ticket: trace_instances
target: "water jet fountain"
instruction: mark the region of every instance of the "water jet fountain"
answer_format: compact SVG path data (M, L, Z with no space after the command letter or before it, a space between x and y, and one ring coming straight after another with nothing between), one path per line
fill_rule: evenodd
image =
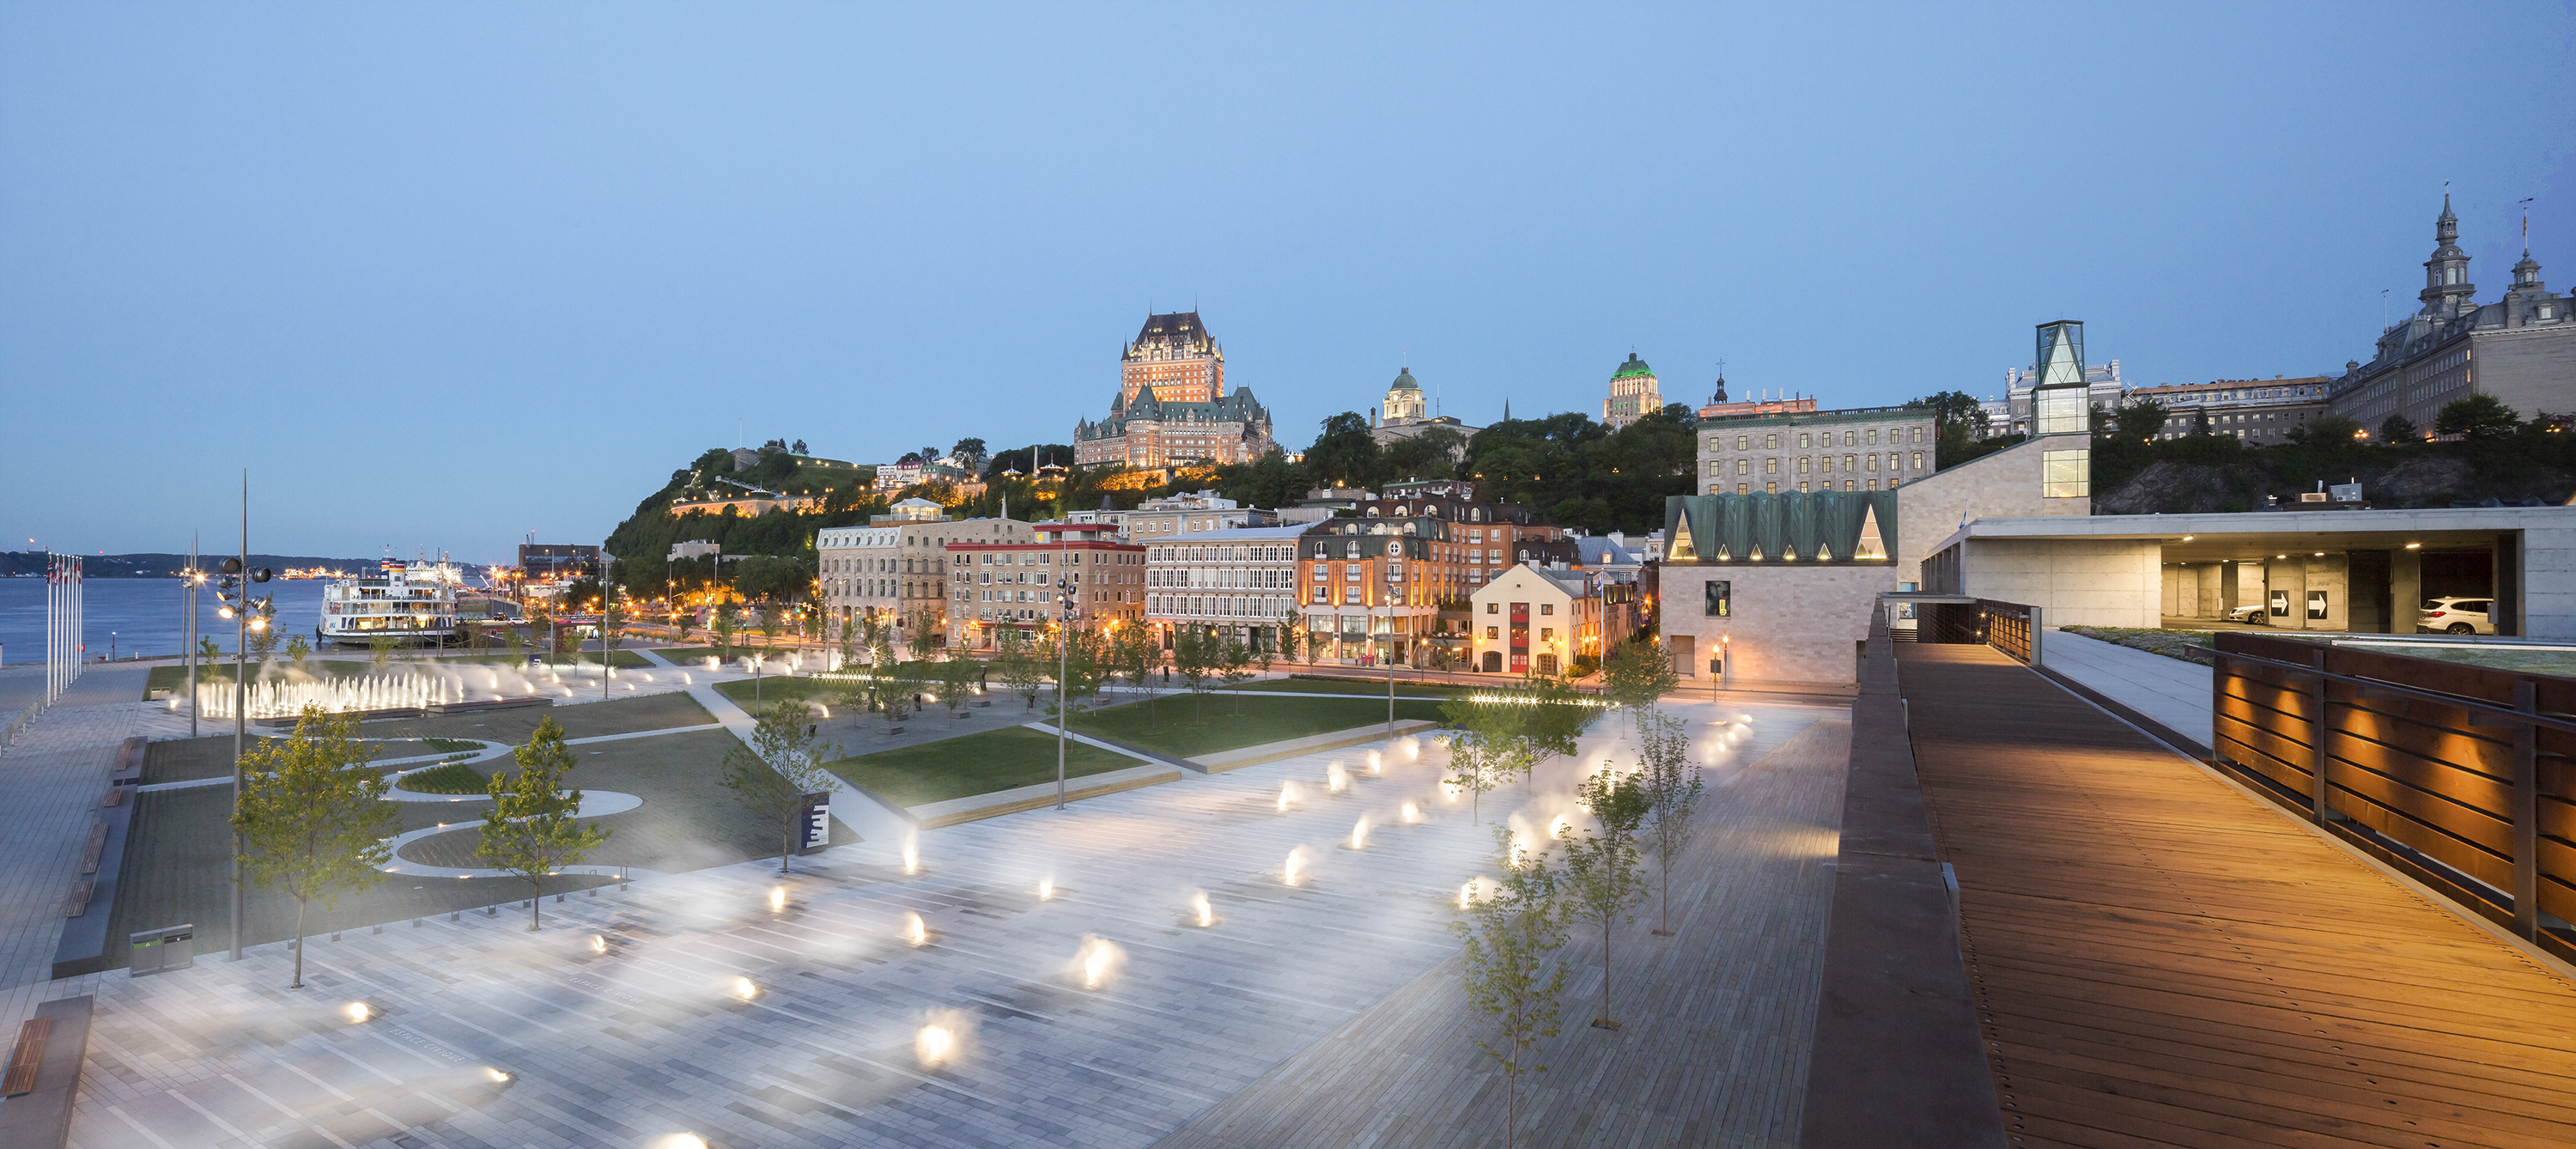
M1292 849L1287 856L1284 867L1284 884L1294 887L1298 884L1300 872L1305 862L1305 849L1301 846Z
M1192 903L1199 925L1204 928L1212 926L1213 922L1212 906L1208 897L1204 892L1198 892L1193 895Z
M906 923L904 934L906 941L913 946L925 945L928 940L925 923L917 912L907 911L905 915Z
M1348 848L1354 850L1360 850L1365 848L1365 841L1367 832L1370 827L1370 819L1364 815L1356 821L1348 838Z

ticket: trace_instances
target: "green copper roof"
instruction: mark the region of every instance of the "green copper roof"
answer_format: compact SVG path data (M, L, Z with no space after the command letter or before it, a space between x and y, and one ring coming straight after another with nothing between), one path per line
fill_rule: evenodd
M1409 368L1402 369L1391 385L1391 390L1419 390L1418 382L1409 374Z
M1625 363L1619 366L1612 377L1614 379L1653 375L1652 369L1636 355L1632 352Z

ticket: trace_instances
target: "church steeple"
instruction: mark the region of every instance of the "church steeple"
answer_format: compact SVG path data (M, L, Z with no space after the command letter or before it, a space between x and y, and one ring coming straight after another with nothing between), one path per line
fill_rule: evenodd
M2446 191L2443 210L2437 220L2437 248L2426 262L2427 284L2419 296L2424 314L2448 318L2473 310L2474 285L2468 282L2467 274L2470 257L2457 245L2458 223Z

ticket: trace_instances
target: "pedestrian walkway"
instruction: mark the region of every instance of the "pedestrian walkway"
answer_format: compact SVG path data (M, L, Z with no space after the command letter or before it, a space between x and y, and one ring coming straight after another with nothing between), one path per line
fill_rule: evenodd
M118 746L133 733L137 706L126 701L140 696L145 670L122 668L88 670L52 707L29 724L16 744L0 751L0 794L6 794L6 816L0 818L0 1033L12 1034L41 1001L88 992L99 975L52 981L52 967L65 925L64 909L91 827L96 824ZM87 913L107 913L104 900L93 901Z
M1657 906L1651 901L1613 935L1615 1031L1589 1025L1603 1010L1599 927L1577 925L1564 956L1572 972L1562 999L1562 1031L1537 1052L1547 1071L1521 1080L1519 1144L1535 1146L1795 1146L1821 971L1850 727L1844 716L1827 709L1761 710L1753 739L1708 771L1688 853L1672 879L1671 938L1652 935ZM1265 1149L1277 1146L1498 1146L1504 1143L1505 1080L1473 1042L1483 1024L1465 1005L1462 962L1454 956L1158 1142L1158 1149ZM1668 704L1667 709L1705 722L1708 706Z
M1956 867L1964 948L2000 1106L2014 1146L2564 1146L2576 1142L2576 983L2330 844L2280 808L2244 793L1985 646L1897 645L1918 772L1943 859Z
M2042 642L2042 665L2150 718L2206 749L2212 744L2211 668L2065 631L2051 631Z

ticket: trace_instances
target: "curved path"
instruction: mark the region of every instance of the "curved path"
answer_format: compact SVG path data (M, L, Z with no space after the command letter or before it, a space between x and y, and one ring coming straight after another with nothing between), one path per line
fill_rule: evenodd
M409 861L401 856L402 849L413 842L434 836L470 828L468 823L443 823L407 832L384 840L391 847L392 857L381 869L388 873L447 878L498 877L511 876L508 872L489 868L444 867ZM634 810L645 804L639 796L619 792L587 791L574 817L595 818ZM660 876L658 872L626 867L602 866L571 866L555 872L563 874L587 874L617 877ZM463 796L467 800L489 800L478 796ZM426 796L443 800L449 796Z

